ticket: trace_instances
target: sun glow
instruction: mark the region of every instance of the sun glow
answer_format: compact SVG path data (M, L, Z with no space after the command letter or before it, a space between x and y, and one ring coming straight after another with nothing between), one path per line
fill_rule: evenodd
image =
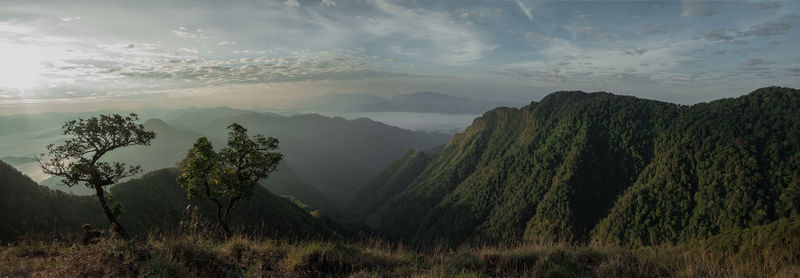
M28 45L0 43L0 88L7 88L20 90L24 90L33 88L40 84L42 80L43 63L44 53L40 52L40 47Z

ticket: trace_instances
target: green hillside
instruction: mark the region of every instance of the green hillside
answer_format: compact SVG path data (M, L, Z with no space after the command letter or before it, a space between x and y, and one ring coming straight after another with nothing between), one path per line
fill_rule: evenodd
M438 240L452 242L468 239L503 241L522 238L587 240L591 238L625 244L654 244L717 234L725 231L763 224L798 211L799 158L800 96L797 90L773 87L761 89L743 97L690 106L684 106L605 93L557 92L520 109L499 108L486 113L475 121L464 133L458 134L414 179L386 180L385 184L400 183L405 188L364 219L379 220L370 224L397 238L420 241Z
M185 193L176 180L180 173L175 169L169 168L148 173L141 178L132 180L116 186L111 191L114 197L123 207L123 213L119 221L125 226L134 231L146 232L152 229L173 229L184 217L185 209L190 203L199 205L203 215L213 219L217 210L210 201L205 200L189 202L185 197ZM326 235L332 232L329 221L323 217L313 216L310 212L299 207L292 201L274 194L258 186L250 200L237 203L232 212L231 221L231 227L242 228L249 233L262 233L277 236L289 236Z
M389 198L403 191L420 173L428 164L431 157L420 151L411 149L404 156L393 162L387 168L357 190L354 195L354 200L348 209L360 216L367 215L375 210Z
M640 174L636 183L621 196L608 216L596 229L595 233L600 240L648 244L713 235L737 229L766 224L778 218L800 212L800 93L796 90L771 87L757 90L746 96L700 104L688 108L673 123L656 148L657 155L651 164Z
M20 235L39 232L60 234L77 233L82 224L87 223L104 228L107 224L95 196L75 196L48 189L37 184L7 164L0 162L0 208L5 212L14 212L0 214L0 241L14 240ZM111 190L112 197L122 205L123 211L120 222L136 234L142 235L152 230L169 230L176 229L179 222L185 218L185 209L190 203L176 181L178 174L176 169L163 169L148 173L141 177L114 186ZM340 228L325 217L312 215L310 211L300 208L290 200L276 195L263 188L257 188L251 199L245 202L240 202L232 212L231 227L240 228L249 233L299 237L319 235L329 235ZM207 201L192 202L199 205L204 216L213 217L215 212L212 204Z
M85 223L105 223L106 221L97 200L84 197L80 197L49 189L38 184L5 162L0 161L0 212L0 241L8 241L17 239L21 235L33 233L44 233L58 235L62 235L79 231L80 226Z

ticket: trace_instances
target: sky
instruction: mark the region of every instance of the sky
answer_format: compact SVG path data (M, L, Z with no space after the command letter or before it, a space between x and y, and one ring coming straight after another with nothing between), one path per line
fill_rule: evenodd
M311 0L239 1L181 0L169 1L133 0L98 1L88 0L58 1L5 0L0 3L0 114L89 110L104 108L215 106L268 109L285 108L308 97L331 93L371 93L385 96L422 91L430 91L471 98L521 103L539 100L548 93L561 90L602 91L685 104L739 96L764 86L800 87L800 1L549 1L533 0L459 1L369 0Z

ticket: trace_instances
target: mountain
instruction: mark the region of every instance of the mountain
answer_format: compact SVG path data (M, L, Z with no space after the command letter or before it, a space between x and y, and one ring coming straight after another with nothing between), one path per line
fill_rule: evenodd
M143 173L175 166L184 158L187 152L198 138L206 135L192 131L176 129L159 119L149 119L143 123L145 129L155 131L156 135L149 146L132 146L116 150L107 154L103 159L107 161L122 161L132 165L142 165ZM341 209L315 188L299 179L288 165L282 163L274 173L266 180L262 184L273 193L292 196L316 209L320 209L327 215L334 216L341 215ZM61 177L52 177L41 182L41 184L54 189L63 191L78 195L94 195L94 190L83 186L66 187L60 183ZM211 138L212 142L217 148L224 145L221 141ZM191 114L202 118L205 114L196 112ZM212 109L211 112L217 112L221 109ZM40 167L35 162L35 167Z
M393 159L401 155L409 148L429 149L446 143L450 136L445 134L410 131L363 118L351 120L340 118L331 118L313 114L287 117L271 113L260 113L223 107L209 108L196 108L192 107L172 110L146 109L143 114L160 117L144 121L145 128L156 131L156 137L149 146L132 146L113 151L105 156L104 160L121 161L143 167L144 172L175 166L199 136L207 136L215 146L222 147L227 138L227 126L235 121L250 129L250 134L260 133L281 140L280 151L286 155L286 159L274 176L267 180L267 187L280 194L291 195L331 216L340 214L340 205L346 204L356 187L388 165ZM48 144L58 144L65 139L60 128L64 122L77 116L60 113L46 113L34 115L0 116L0 123L24 123L15 125L7 131L5 125L0 136L0 156L16 161L14 166L48 187L81 195L94 194L91 190L79 186L68 188L58 184L58 178L51 178L42 174L35 162L21 165L13 157L30 157L43 152ZM272 180L292 180L292 186L288 183L272 184ZM80 117L94 116L101 112L81 113ZM284 177L284 172L291 172Z
M397 108L386 99L377 95L366 93L355 93L351 94L327 94L304 100L294 107L297 109L306 111L329 112L354 112L377 111L395 111Z
M362 189L376 191L387 188L403 190L390 197L376 209L358 209L365 201L363 197L354 201L350 208L361 213L362 220L393 237L407 240L456 242L469 239L497 242L518 239L566 239L648 245L690 239L763 224L800 212L800 90L771 87L757 90L745 96L689 106L685 106L605 93L557 92L520 109L500 108L487 112L462 133L455 135L447 146L428 161L423 170L406 171L401 167L409 158L403 157ZM418 174L412 178L393 174L405 172Z
M60 234L78 233L81 224L88 223L100 228L107 227L107 222L95 196L76 196L53 190L39 185L6 163L0 162L0 208L4 213L0 214L0 242L13 240L22 235L38 232ZM110 191L114 199L122 205L124 211L119 221L133 233L144 234L154 229L167 230L175 229L178 223L185 218L185 209L190 203L200 205L202 214L210 221L214 221L215 209L209 201L188 201L185 197L185 193L176 182L179 172L175 169L164 169L145 174L141 177L114 186ZM252 232L275 235L290 236L323 235L332 233L336 229L342 229L321 216L315 216L298 206L290 200L276 195L263 188L257 188L249 201L239 202L233 211L231 226L245 229Z
M285 155L284 163L291 168L299 179L315 187L329 199L340 205L347 204L353 191L361 184L365 182L410 148L429 149L446 143L450 136L443 134L411 131L391 126L364 118L349 120L340 117L332 118L314 114L297 115L288 117L265 113L251 113L232 117L222 118L195 126L191 129L216 138L227 138L227 125L235 122L245 126L250 134L262 134L280 139L279 151Z
M39 185L7 163L0 161L0 212L0 242L14 240L22 235L36 232L58 234L77 232L83 223L99 223L104 220L102 212L95 199L93 204L91 199L84 197L80 197L49 189Z
M354 201L349 208L359 215L368 215L393 196L403 191L407 185L413 181L428 164L430 160L430 156L420 151L411 149L404 156L390 164L387 168L358 189L354 194Z
M458 97L432 92L419 92L397 95L387 98L372 94L363 93L355 94L327 94L305 100L297 105L295 109L307 111L328 112L408 112L454 114L479 114L499 106L507 106L511 104L491 101L480 101L462 97Z

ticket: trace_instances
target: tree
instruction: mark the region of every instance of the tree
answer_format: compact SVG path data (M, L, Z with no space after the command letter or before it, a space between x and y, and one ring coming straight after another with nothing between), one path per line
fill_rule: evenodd
M273 151L278 148L278 140L272 137L267 138L262 135L256 135L251 138L247 134L247 129L236 123L227 126L229 132L227 146L217 152L207 138L201 136L188 152L186 158L182 163L183 173L177 180L186 191L188 198L192 199L201 194L214 203L217 208L217 220L227 239L231 237L232 233L228 227L231 211L238 200L246 200L251 196L260 179L265 179L274 171L282 159L282 154Z
M155 136L155 132L145 130L143 125L136 123L138 116L132 113L126 116L115 114L68 121L63 125L64 135L72 136L61 145L56 146L52 144L47 146L49 159L44 159L46 155L42 154L36 158L45 173L55 176L63 177L61 182L67 186L71 187L83 182L86 186L94 189L104 212L115 232L124 239L129 239L128 233L119 223L120 208L118 204L109 205L110 197L106 197L104 187L112 185L121 179L135 175L141 172L141 167L130 165L120 162L112 162L100 161L103 155L118 148L134 145L148 145Z

